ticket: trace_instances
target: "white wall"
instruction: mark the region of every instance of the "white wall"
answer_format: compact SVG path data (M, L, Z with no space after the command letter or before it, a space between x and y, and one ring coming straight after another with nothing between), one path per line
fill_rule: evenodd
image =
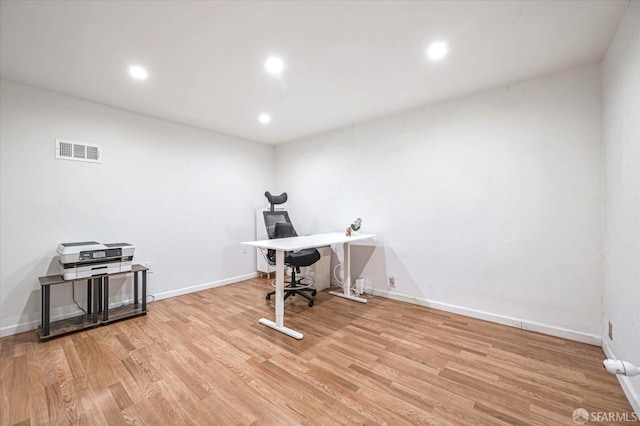
M605 331L610 320L613 325L613 340L605 338L607 354L640 365L640 2L634 0L629 6L621 24L603 60L603 105L602 112L603 140L605 151L605 263L604 326ZM622 379L622 384L636 411L640 414L640 376L629 379Z
M428 107L276 148L277 161L272 147L167 122L3 81L1 110L0 301L0 332L4 335L34 327L39 322L39 276L54 271L55 246L60 242L81 240L128 241L137 245L136 262L156 261L156 272L150 276L150 293L164 297L241 279L255 272L254 256L242 254L237 241L254 238L254 207L264 205L263 190L290 192L289 208L299 233L344 229L357 215L364 218L364 230L381 235L375 247L354 248L354 275L363 274L379 291L387 292L387 275L396 275L397 288L386 295L429 303L474 315L530 328L535 322L588 335L601 335L601 252L602 192L598 66L593 65ZM55 137L102 144L105 163L98 165L53 159ZM68 290L60 289L54 297L54 315L74 313ZM129 287L116 288L124 299Z
M161 297L247 278L255 273L255 256L242 253L238 241L253 239L255 234L255 207L264 204L262 193L274 182L274 155L272 147L139 115L81 100L8 82L2 80L0 112L0 195L0 334L5 335L33 328L40 322L40 291L37 278L54 270L53 258L58 243L72 241L129 242L136 245L135 262L155 261L156 269L149 277L149 292ZM102 165L54 159L54 138L101 144L104 152ZM64 315L74 311L68 286L52 292L53 315ZM114 289L116 299L130 297L130 286L115 282ZM79 294L84 294L84 283L77 284Z
M305 140L277 146L277 187L290 193L288 207L299 232L313 232L345 229L358 215L364 219L363 231L380 234L376 249L354 250L359 266L353 275L362 274L384 293L387 289L387 274L396 276L396 289L387 295L450 309L511 324L535 328L536 322L553 327L542 330L598 344L602 321L602 270L601 243L603 184L600 133L600 74L596 64L428 107Z

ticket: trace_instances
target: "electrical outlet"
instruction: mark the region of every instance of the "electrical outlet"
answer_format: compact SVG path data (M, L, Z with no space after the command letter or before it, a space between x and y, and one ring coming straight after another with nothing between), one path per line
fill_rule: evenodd
M613 340L613 325L610 320L608 323L608 335L610 340Z
M389 284L390 288L395 288L395 277L392 275L390 275L389 278Z
M146 266L148 269L148 273L153 273L155 270L155 262L153 261L149 261L151 262L147 262L144 266Z

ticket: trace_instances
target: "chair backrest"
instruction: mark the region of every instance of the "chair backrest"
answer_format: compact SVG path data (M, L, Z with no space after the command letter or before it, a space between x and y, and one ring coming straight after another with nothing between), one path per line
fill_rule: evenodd
M277 211L264 211L263 214L266 229L269 239L284 238L298 236L291 222L287 211L281 210ZM275 250L269 249L265 257L268 263L275 266Z
M298 236L292 224L287 211L280 210L278 211L264 211L263 213L267 234L270 239L291 237Z
M297 235L291 223L276 223L275 226L274 238L278 239L279 238L285 238L298 236Z

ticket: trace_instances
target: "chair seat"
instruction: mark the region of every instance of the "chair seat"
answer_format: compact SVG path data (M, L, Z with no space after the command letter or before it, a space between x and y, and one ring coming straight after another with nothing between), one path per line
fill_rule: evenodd
M286 252L285 257L285 263L293 267L304 267L309 266L313 264L319 260L321 256L318 250L314 249L304 249L299 251L293 252Z

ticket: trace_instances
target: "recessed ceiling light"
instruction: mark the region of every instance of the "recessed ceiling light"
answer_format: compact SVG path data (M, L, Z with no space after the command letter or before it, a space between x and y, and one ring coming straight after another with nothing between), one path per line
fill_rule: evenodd
M438 60L442 59L448 53L447 43L440 41L432 43L427 50L427 56L432 60Z
M260 114L258 118L259 122L263 124L267 124L271 122L271 118L269 114L263 113L264 114Z
M131 76L135 79L140 80L146 80L148 77L148 73L146 69L140 66L134 65L129 67L129 72Z
M265 61L264 65L266 70L271 74L277 75L283 72L285 64L282 59L278 57L272 56Z

